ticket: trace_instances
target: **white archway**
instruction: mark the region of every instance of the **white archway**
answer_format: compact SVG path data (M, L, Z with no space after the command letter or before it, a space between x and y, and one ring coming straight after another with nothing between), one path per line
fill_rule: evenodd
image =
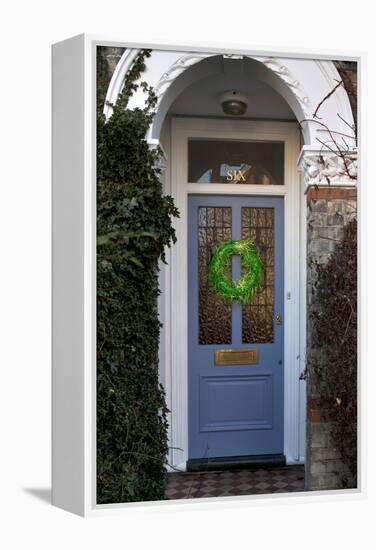
M320 60L268 57L224 54L224 58L243 58L252 62L257 68L257 78L267 83L284 98L295 114L298 121L309 120L302 124L304 139L304 145L300 161L300 167L303 172L307 172L306 177L307 184L313 184L312 175L320 177L318 183L326 183L329 176L337 184L354 184L345 175L339 159L330 154L330 148L324 151L324 158L318 158L323 152L321 142L325 136L323 126L312 120L313 113L322 100L327 97L341 78L333 62ZM193 72L188 70L205 59L220 55L216 53L196 52L183 52L160 50L153 50L150 57L146 59L146 68L141 78L154 88L158 98L157 113L152 126L149 130L147 138L152 144L157 142L164 117L174 100L184 88L192 82ZM321 106L319 112L320 122L343 137L344 146L351 150L355 159L356 153L353 139L341 135L350 133L346 122L352 126L354 122L348 95L342 85ZM126 49L113 75L108 89L104 111L106 117L111 116L112 109L110 104L115 104L128 70L139 53L140 49ZM145 93L140 89L131 97L129 108L143 107L145 100ZM353 173L357 172L355 162L352 167Z

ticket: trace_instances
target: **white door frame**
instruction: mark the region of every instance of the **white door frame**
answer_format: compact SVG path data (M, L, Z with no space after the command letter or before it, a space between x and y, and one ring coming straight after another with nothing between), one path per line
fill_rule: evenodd
M306 274L305 235L306 228L305 203L297 167L300 145L297 123L284 122L183 118L176 117L171 119L171 139L170 162L165 179L165 192L171 194L180 213L180 217L174 222L177 242L168 253L168 263L161 278L162 295L160 306L164 312L162 340L165 370L164 379L168 406L170 410L170 465L184 471L188 457L188 310L187 207L189 194L213 194L284 196L285 220L285 237L284 356L284 452L287 463L304 462L305 436L305 386L299 377L304 365L305 350ZM190 137L199 138L258 140L276 140L285 142L285 185L262 186L258 185L210 184L188 183L188 141Z

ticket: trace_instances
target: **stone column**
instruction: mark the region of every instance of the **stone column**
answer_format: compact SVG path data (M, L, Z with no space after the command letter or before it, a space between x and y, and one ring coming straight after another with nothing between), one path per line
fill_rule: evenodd
M312 348L310 340L311 327L310 314L312 306L312 288L315 278L315 263L326 264L337 242L342 238L344 226L356 215L356 152L352 153L344 170L343 159L331 152L324 153L304 148L299 159L299 169L303 174L306 187L307 209L307 365L312 354L318 354L324 351ZM339 453L331 441L330 417L322 409L314 387L314 381L308 371L307 384L307 429L306 452L306 490L334 489L343 487L343 476L351 477L342 461Z

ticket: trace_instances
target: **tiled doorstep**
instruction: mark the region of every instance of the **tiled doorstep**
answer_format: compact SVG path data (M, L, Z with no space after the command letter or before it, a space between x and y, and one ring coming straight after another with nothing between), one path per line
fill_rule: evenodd
M166 494L166 499L178 499L244 495L293 492L304 491L304 466L287 466L279 468L262 468L227 471L217 471L193 473L186 472L178 473L168 473L168 484Z

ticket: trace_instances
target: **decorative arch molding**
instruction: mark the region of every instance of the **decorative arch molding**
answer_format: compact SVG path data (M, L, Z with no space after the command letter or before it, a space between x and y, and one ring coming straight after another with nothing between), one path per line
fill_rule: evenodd
M145 80L155 89L158 99L156 116L146 138L154 146L158 142L163 120L173 102L186 86L194 81L200 63L205 60L216 57L243 59L252 64L258 78L265 82L284 98L294 112L297 119L302 125L304 144L299 161L299 170L303 172L306 184L312 184L316 172L321 175L318 183L329 182L333 173L333 184L354 184L353 174L356 169L356 162L352 162L352 179L340 168L341 160L338 158L338 170L327 170L323 179L321 170L313 170L312 165L314 157L317 165L321 164L321 153L330 154L330 146L326 149L319 142L327 140L323 126L312 120L313 113L322 100L330 93L341 78L333 62L324 60L282 58L251 55L223 54L208 52L185 52L161 50L153 50L151 56L146 59L146 68L141 80ZM319 113L320 122L336 132L348 134L349 129L346 122L352 126L354 122L348 95L342 86L321 105ZM141 49L126 49L117 66L108 88L104 113L107 118L111 116L112 110L111 104L115 104L124 82L126 75ZM143 107L145 103L145 94L141 88L131 97L129 108ZM352 160L356 159L356 148L353 139L344 137L344 146L350 150ZM335 155L331 154L331 165L336 163Z
M312 114L312 110L309 95L306 93L301 84L294 76L286 65L284 60L272 57L260 57L247 55L225 54L222 57L239 59L243 57L253 59L262 63L270 70L278 76L293 92L302 109L302 111L307 118ZM158 102L157 109L161 103L167 90L174 81L186 70L202 60L219 55L218 53L192 52L182 55L181 52L172 52L176 54L176 58L168 68L168 69L161 74L158 80L154 85L155 92L158 98ZM139 49L127 49L124 53L117 66L109 85L106 97L106 103L104 107L104 113L107 118L111 115L112 111L111 104L115 104L124 82L125 77L133 62L141 50ZM150 71L151 60L154 62L153 53L150 61L146 59L146 71ZM134 103L134 106L140 106L141 93ZM160 53L165 53L170 57L171 52L157 52ZM337 72L336 77L340 78Z
M286 65L281 59L272 57L254 57L252 58L262 63L285 83L286 86L291 89L301 107L306 118L310 117L312 113L312 105L308 94L304 89L299 80L297 80Z

